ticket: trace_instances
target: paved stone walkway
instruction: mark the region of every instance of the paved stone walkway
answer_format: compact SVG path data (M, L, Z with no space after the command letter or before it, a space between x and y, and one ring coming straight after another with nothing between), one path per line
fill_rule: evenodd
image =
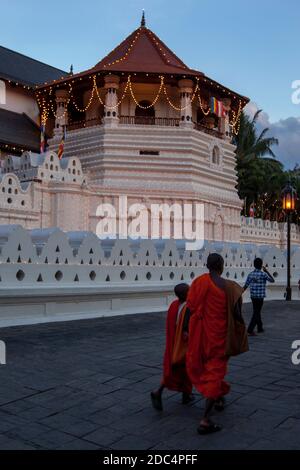
M0 330L0 338L7 344L7 365L0 365L0 449L296 449L300 447L300 366L293 366L291 362L291 342L300 338L300 302L267 302L264 312L266 334L251 339L251 352L231 360L229 378L232 384L232 390L228 398L228 406L224 412L214 418L225 427L220 433L210 436L198 436L195 431L203 406L203 400L198 394L196 403L188 406L181 405L179 395L167 392L164 401L165 410L161 415L151 408L148 394L160 381L162 356L164 344L164 314L138 315L41 325L14 327ZM250 306L245 307L245 316L249 318Z

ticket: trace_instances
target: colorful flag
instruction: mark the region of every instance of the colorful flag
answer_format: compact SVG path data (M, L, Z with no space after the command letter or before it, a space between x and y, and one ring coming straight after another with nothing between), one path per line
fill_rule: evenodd
M253 202L250 206L249 211L249 213L250 217L254 217L255 213L255 207Z
M45 151L45 124L41 124L40 133L40 153L44 153Z
M213 113L217 115L219 117L225 117L226 113L222 102L213 97L211 97L210 100L210 107L211 113Z
M58 149L58 158L61 159L62 159L63 154L64 150L64 146L66 135L66 128L64 127L63 135Z

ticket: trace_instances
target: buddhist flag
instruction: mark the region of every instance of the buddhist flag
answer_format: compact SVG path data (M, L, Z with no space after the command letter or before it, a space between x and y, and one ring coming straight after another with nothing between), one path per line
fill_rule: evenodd
M63 134L58 150L58 158L61 159L62 159L63 154L64 150L64 146L66 135L66 129L64 126L64 130Z
M254 201L250 206L249 211L249 215L250 217L254 217L255 215L255 208Z
M44 153L45 151L45 124L41 124L40 133L40 153Z
M222 102L213 97L211 97L210 102L210 107L211 113L213 113L217 115L219 117L225 117L226 113Z

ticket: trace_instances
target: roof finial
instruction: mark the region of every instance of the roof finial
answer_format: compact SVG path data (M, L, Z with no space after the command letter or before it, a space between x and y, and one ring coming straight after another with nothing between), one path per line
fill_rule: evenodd
M145 27L146 26L145 13L144 9L141 11L143 12L142 15L141 23L141 27Z
M72 75L73 75L73 64L71 64L70 69L70 70L69 74Z

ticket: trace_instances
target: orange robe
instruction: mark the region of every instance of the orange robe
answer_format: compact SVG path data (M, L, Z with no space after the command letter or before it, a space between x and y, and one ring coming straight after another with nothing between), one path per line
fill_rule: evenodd
M190 288L187 301L187 305L191 312L191 316L189 326L189 343L186 358L188 374L195 388L207 398L216 399L228 393L230 389L229 385L224 379L227 372L227 368L228 356L225 355L227 331L227 299L225 291L215 285L209 274L204 274L195 279Z
M163 367L163 377L162 384L170 390L191 394L192 390L192 384L187 373L186 369L185 352L188 347L184 345L182 337L182 329L185 312L185 306L180 313L180 317L177 319L178 312L180 305L179 300L173 301L168 310L166 324L166 344ZM176 357L181 357L183 352L184 359L177 363L174 363L175 351L176 353Z

